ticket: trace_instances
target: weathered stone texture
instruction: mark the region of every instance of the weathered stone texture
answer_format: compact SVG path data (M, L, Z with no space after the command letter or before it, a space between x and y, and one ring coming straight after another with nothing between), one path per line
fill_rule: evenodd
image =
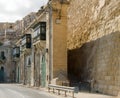
M69 30L68 37L68 42L67 40L68 48L70 49L74 49L78 47L81 47L83 43L88 42L92 40L94 40L108 34L116 31L120 31L120 1L118 0L71 0L71 2L68 11L68 32Z
M8 45L5 46L0 46L0 69L2 67L4 68L4 74L3 73L4 81L3 82L8 82L9 83L9 82L14 82L14 76L15 76L14 70L16 69L14 67L15 66L15 63L13 62L13 59L12 59L12 54L11 55L12 47ZM4 56L6 57L3 59L1 55L1 52L4 52ZM1 78L0 79L1 79ZM0 80L1 81L1 80Z
M57 82L63 81L67 80L67 42L66 44L67 40L66 42L67 38L67 24L66 26L67 22L67 5L65 4L62 5L62 9L61 6L61 4L57 2L54 2L53 5L53 16L52 14L53 22L53 79L57 79ZM61 14L59 13L61 10ZM61 83L56 83L59 84Z
M92 89L95 91L101 92L101 93L113 95L117 95L120 90L120 43L119 45L120 39L120 32L115 32L100 38L96 40L85 44L80 48L72 50L69 51L69 59L68 57L69 65L69 69L71 70L71 74L73 74L76 76L77 76L80 81L88 81L93 80L93 85Z
M70 5L68 9L68 30L69 32L67 38L67 46L69 50L68 59L68 65L69 73L71 74L75 73L73 74L78 77L80 81L84 81L94 80L94 83L93 90L95 90L106 94L117 95L119 90L120 90L120 78L119 80L120 72L120 44L119 46L120 38L120 1L118 0L71 0Z

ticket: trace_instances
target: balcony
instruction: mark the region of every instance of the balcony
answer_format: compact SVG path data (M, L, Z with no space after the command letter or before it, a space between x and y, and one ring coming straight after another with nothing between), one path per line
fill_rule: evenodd
M33 26L33 29L34 31L32 35L33 40L33 44L35 44L39 42L43 42L43 44L46 40L46 22L39 22L39 23Z
M19 46L15 46L13 49L12 55L13 57L13 61L18 61L20 58L20 47Z
M21 45L22 50L27 49L31 49L31 34L26 34L22 36L22 40Z
M16 59L20 57L20 47L14 47L13 50L13 58Z

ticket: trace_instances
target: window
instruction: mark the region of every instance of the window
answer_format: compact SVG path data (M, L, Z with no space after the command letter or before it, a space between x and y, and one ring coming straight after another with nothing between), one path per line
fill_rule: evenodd
M28 63L29 67L31 64L31 60L32 59L28 58Z
M46 22L40 22L33 27L34 31L33 36L32 34L33 40L33 42L35 42L39 40L46 40Z
M4 51L1 51L1 59L4 60L5 59L5 55Z
M41 22L40 25L40 40L46 40L46 22Z
M19 57L20 55L20 47L14 47L13 50L13 56L15 57Z
M25 34L22 38L22 47L25 48L31 48L31 34Z

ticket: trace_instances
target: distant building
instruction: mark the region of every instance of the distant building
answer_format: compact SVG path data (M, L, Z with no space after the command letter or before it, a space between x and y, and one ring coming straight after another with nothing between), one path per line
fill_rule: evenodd
M16 34L14 28L14 23L10 23L6 22L4 23L0 23L0 42L2 42L6 39L12 41L16 38Z
M23 25L24 29L28 27L32 21L36 18L36 13L35 12L31 12L31 13L27 15L22 19L23 21Z
M23 26L23 20L17 20L14 25L14 29L16 33L17 36L16 37L18 40L20 38L24 27Z
M26 39L25 35L28 34L32 33L31 32L31 29L29 27L32 22L33 22L36 17L36 13L35 12L31 12L31 13L27 15L21 20L16 21L15 24L14 28L16 32L17 37L16 37L18 41L17 42L16 44L19 48L20 46L20 54L21 53L20 57L24 56L23 57L24 58L19 59L17 56L17 60L15 56L14 61L17 62L16 67L16 82L21 82L25 84L28 83L30 83L30 75L27 74L29 73L25 74L24 73L24 72L28 72L28 69L27 64L29 63L24 62L24 59L28 60L30 63L31 53L30 51L26 53L26 49L27 51L25 44L27 40L23 40L23 41L21 40L25 38ZM26 54L25 55L23 54L23 50L21 50L22 49L24 49ZM21 65L25 65L26 66L21 66ZM29 68L30 70L30 65Z
M0 82L6 82L4 83L8 82L7 83L11 82L15 82L15 62L13 61L12 54L12 44L8 41L6 42L5 43L5 44L1 46L0 47Z

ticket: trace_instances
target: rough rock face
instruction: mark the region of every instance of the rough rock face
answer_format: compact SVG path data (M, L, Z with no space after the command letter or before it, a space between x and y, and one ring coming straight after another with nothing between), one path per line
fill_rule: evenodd
M78 77L80 81L82 80L86 81L93 80L92 87L93 90L106 94L115 95L117 95L120 90L120 47L119 42L120 44L120 0L71 0L70 7L69 5L68 12L68 30L69 32L67 37L68 57L68 69L69 73L74 75Z
M96 40L96 39L113 32L120 31L120 1L118 0L71 0L70 7L69 5L68 12L68 32L69 30L67 44L69 49L74 49L78 47L81 47L83 43L90 42L88 41Z

